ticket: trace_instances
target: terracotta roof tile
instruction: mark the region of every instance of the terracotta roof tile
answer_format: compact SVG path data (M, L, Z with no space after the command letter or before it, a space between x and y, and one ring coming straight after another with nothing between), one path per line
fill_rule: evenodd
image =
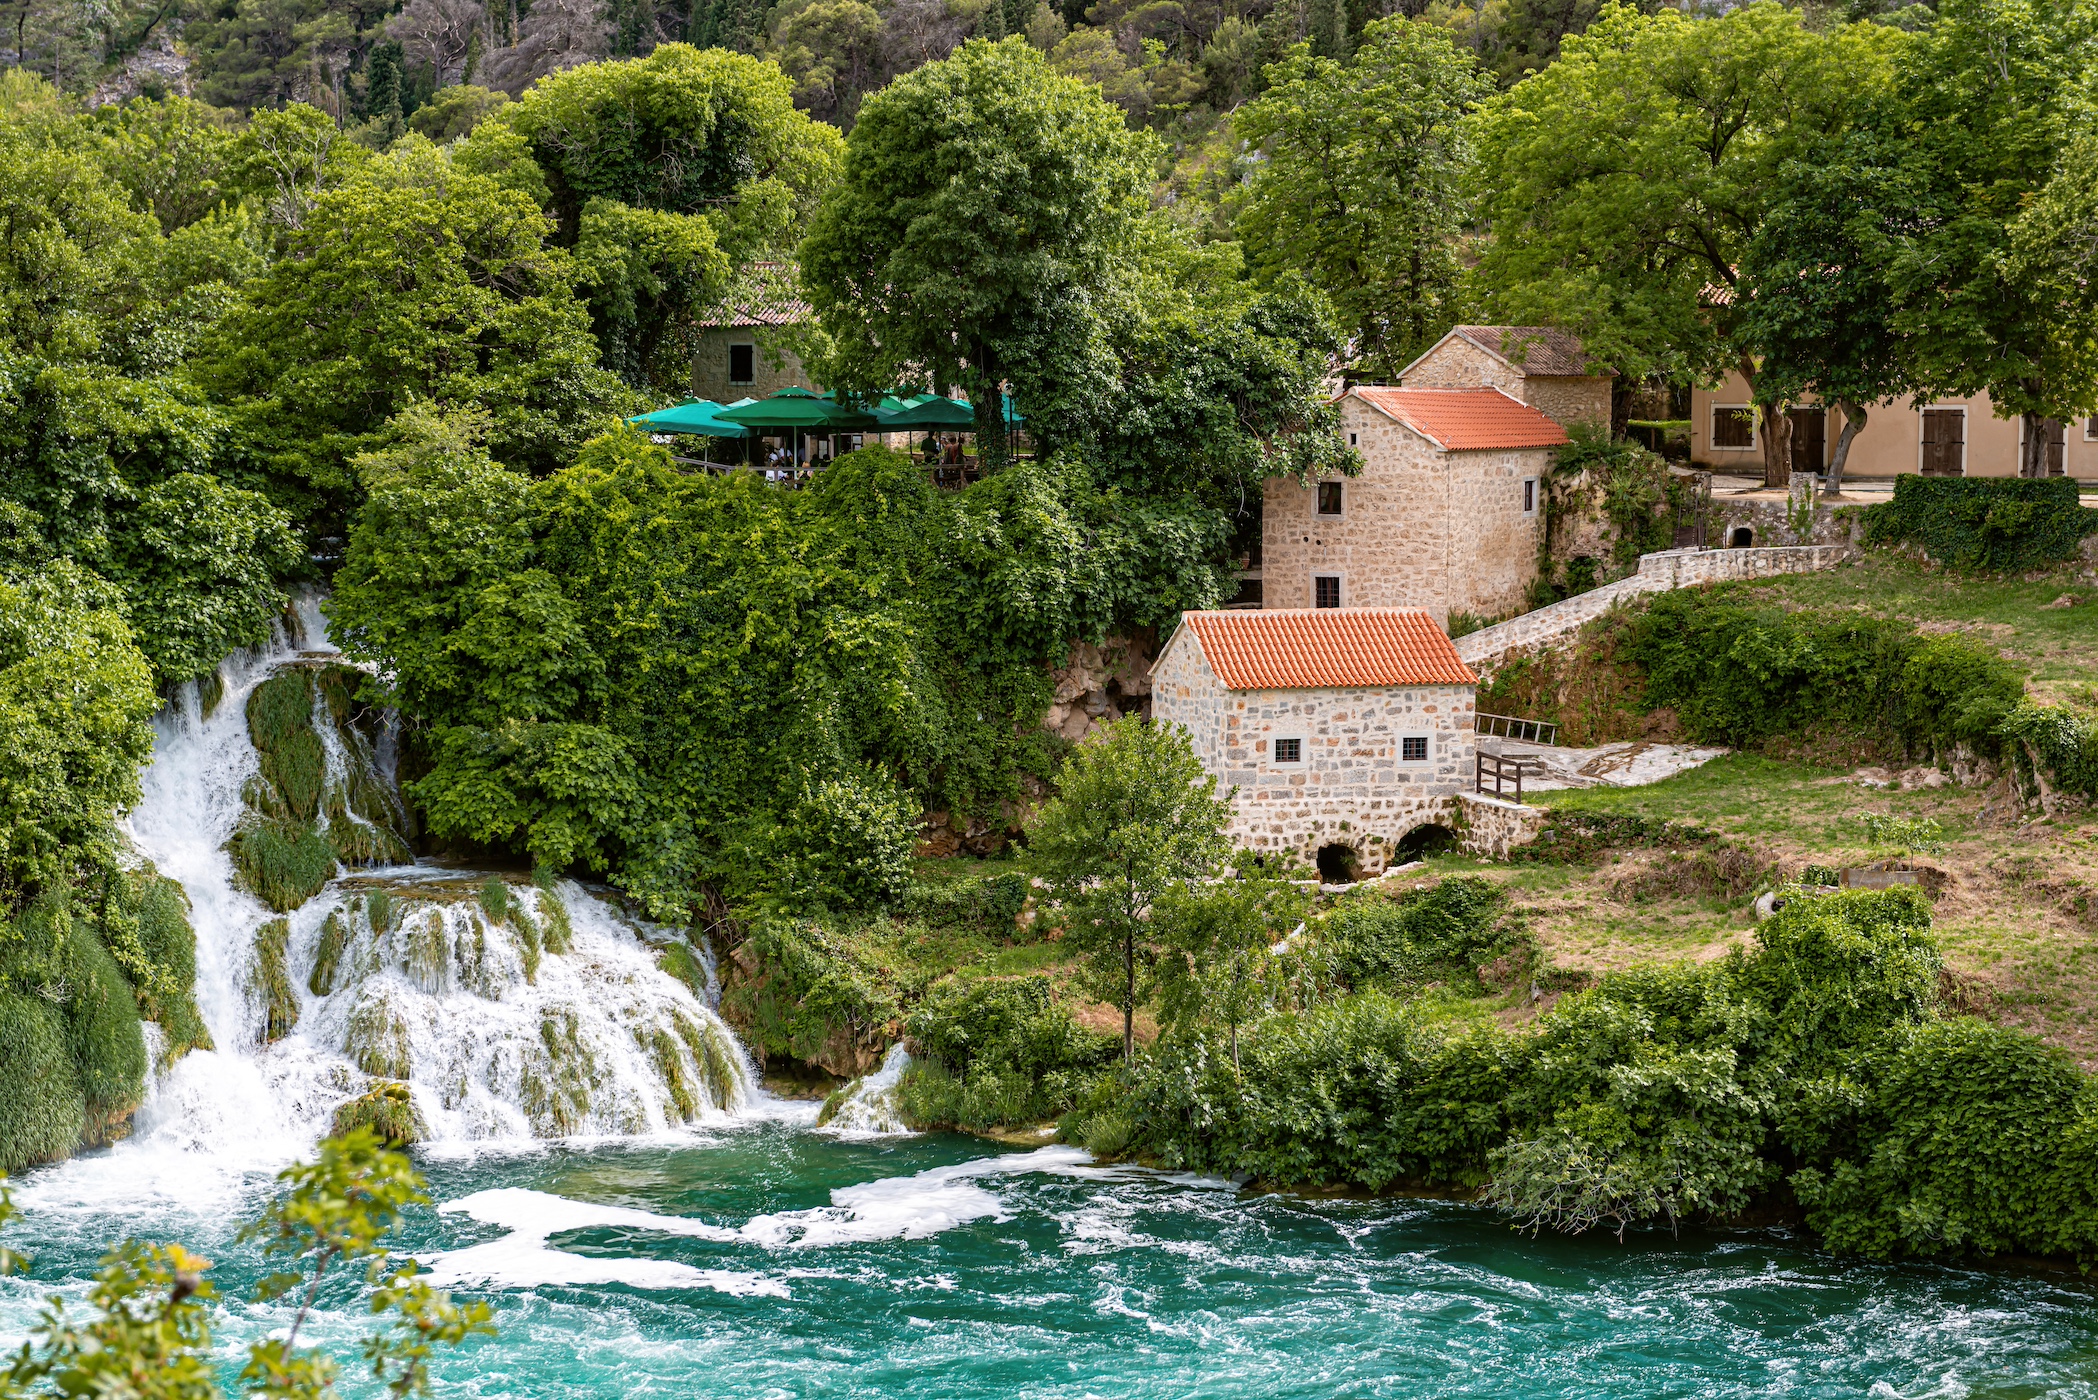
M736 277L720 302L696 322L699 327L710 329L797 326L816 320L812 309L800 293L794 268L776 263L752 263Z
M1475 685L1478 678L1463 662L1443 630L1425 611L1398 609L1274 610L1190 611L1183 614L1212 670L1228 690L1456 684Z
M1450 451L1543 447L1563 445L1570 440L1561 425L1537 409L1493 388L1455 389L1416 389L1358 386L1348 392Z

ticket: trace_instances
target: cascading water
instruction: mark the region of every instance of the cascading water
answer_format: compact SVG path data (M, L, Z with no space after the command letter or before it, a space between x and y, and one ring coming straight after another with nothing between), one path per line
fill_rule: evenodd
M709 970L708 985L693 989L658 967L656 945L675 941L568 881L541 887L509 874L387 864L338 875L308 899L283 881L258 883L254 865L321 850L320 881L342 850L384 857L405 848L397 835L368 814L399 810L390 791L390 734L372 740L340 724L345 691L309 679L290 709L312 709L311 737L264 754L252 739L251 696L272 679L335 664L315 597L300 598L272 646L228 660L213 681L185 686L155 723L155 753L127 827L136 849L187 892L197 944L196 1001L214 1046L181 1057L156 1077L119 1156L185 1154L196 1167L239 1174L278 1166L308 1151L345 1106L376 1090L405 1098L419 1138L433 1144L542 1137L652 1134L738 1113L754 1095L754 1077L739 1044L710 1008L711 957L681 959Z

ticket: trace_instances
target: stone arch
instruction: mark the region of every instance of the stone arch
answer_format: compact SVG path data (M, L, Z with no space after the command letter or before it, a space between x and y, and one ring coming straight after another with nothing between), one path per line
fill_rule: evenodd
M1352 845L1336 841L1323 844L1317 848L1315 860L1320 882L1327 884L1353 884L1360 880L1360 855Z
M1747 526L1736 526L1729 533L1729 548L1747 548L1752 547L1754 539L1754 532L1752 528Z
M1393 864L1403 864L1429 856L1455 850L1460 842L1457 833L1448 826L1436 821L1427 821L1412 827L1398 841L1393 858Z

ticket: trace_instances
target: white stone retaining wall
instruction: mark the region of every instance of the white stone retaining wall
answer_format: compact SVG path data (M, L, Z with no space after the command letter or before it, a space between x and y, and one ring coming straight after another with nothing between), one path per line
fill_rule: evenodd
M1620 600L1661 591L1734 580L1809 572L1832 567L1853 552L1838 544L1762 548L1670 550L1641 556L1638 572L1626 578L1453 640L1458 655L1475 670L1489 670L1511 657L1573 634L1584 624L1603 614Z
M1458 795L1459 814L1463 825L1460 847L1470 854L1491 859L1505 859L1515 847L1527 844L1534 839L1548 817L1547 810L1484 794L1465 792Z

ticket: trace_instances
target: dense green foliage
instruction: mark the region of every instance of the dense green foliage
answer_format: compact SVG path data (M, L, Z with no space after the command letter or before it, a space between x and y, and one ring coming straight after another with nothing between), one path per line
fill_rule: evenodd
M1096 1130L1166 1164L1248 1172L1276 1183L1344 1181L1375 1189L1401 1182L1478 1187L1527 1224L1573 1229L1738 1212L1768 1191L1789 1186L1831 1245L1874 1255L2048 1252L2098 1258L2098 1205L2087 1142L2098 1125L2098 1095L2062 1056L2017 1033L1940 1015L1927 903L1913 890L1795 898L1758 929L1755 947L1720 964L1614 975L1553 1007L1530 1033L1437 1021L1428 1004L1371 994L1263 1022L1245 1044L1245 1074L1236 1078L1202 1038L1166 1043L1127 1080L1102 1084L1082 1107L1073 1129L1090 1140Z
M1051 1119L1073 1108L1080 1094L1118 1057L1120 1048L1114 1039L1078 1025L1067 1003L1058 999L1048 977L1037 975L1017 979L942 983L906 1018L906 1028L920 1058L901 1082L901 1106L908 1122L925 1127L955 1126L976 1129Z
M1914 545L1936 562L1962 569L2012 571L2043 567L2076 557L2083 538L2098 532L2098 511L2081 505L2076 481L2065 477L2033 480L1904 476L1897 479L1893 499L1865 512L1866 542L1872 545Z

